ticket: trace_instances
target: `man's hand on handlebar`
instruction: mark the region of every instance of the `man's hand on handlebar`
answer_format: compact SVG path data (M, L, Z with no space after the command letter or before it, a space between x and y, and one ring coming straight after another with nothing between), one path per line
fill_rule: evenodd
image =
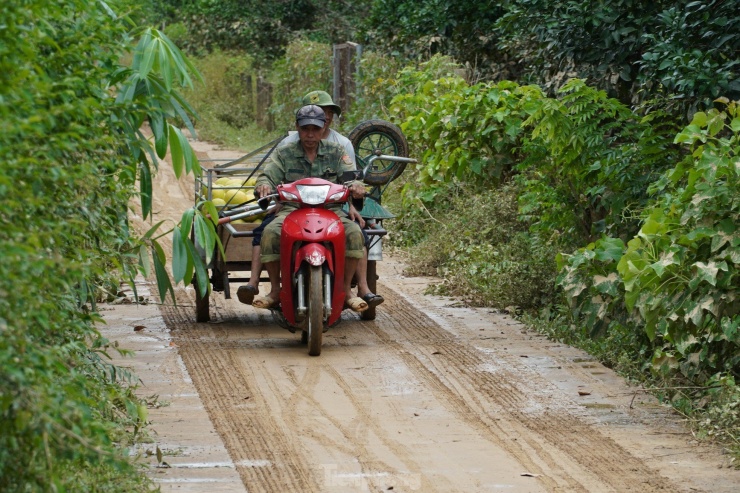
M256 186L254 190L255 195L258 197L264 197L271 194L272 192L272 188L271 186L266 184L261 184L263 185Z
M363 184L359 182L352 182L348 187L352 193L352 197L358 199L364 198L366 192L365 188Z

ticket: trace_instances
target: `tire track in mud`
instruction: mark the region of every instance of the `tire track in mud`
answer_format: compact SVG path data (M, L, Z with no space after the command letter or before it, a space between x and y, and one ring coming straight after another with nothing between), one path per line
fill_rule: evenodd
M446 330L424 313L411 306L400 293L386 298L385 308L370 327L380 340L395 347L418 378L437 391L446 394L445 401L452 411L508 452L531 472L543 475L539 478L550 491L632 491L651 492L678 491L677 487L623 448L552 399L557 393L547 394L553 385L529 371L532 381L522 387L522 374L508 370L517 368L516 362L499 363ZM509 355L495 353L495 357L510 360ZM572 467L563 467L563 462L571 463ZM380 286L384 293L392 289ZM566 473L574 469L578 474Z
M680 490L576 414L572 403L559 402L553 385L502 351L481 349L450 332L422 312L411 306L399 292L387 297L376 321L343 320L342 325L361 326L362 330L348 330L345 336L325 340L328 345L372 344L394 355L451 413L520 463L524 471L533 473L548 491L578 492L609 491L663 492ZM322 491L315 464L305 457L295 436L308 436L330 448L356 458L362 471L389 470L419 471L412 449L388 436L360 402L363 383L348 379L329 364L311 364L302 375L290 369L283 369L292 387L289 392L272 389L283 411L303 408L318 412L341 434L341 440L308 430L284 415L278 423L274 408L268 409L256 379L270 386L279 386L265 367L258 364L244 365L236 359L235 350L253 352L256 357L265 340L230 338L227 330L221 333L217 324L195 324L190 295L179 293L179 307L162 307L163 314L199 393L246 486L256 486L259 491ZM328 376L341 389L358 418L350 425L337 419L311 394L320 376ZM255 319L233 311L232 304L212 295L211 302L220 320L255 326ZM370 434L402 460L402 464L389 464L364 445ZM454 491L454 485L430 484L423 477L421 491ZM259 315L259 324L274 325L270 316ZM378 286L384 292L393 291L386 286Z
M225 443L236 469L248 490L291 492L321 492L317 479L293 440L281 433L259 392L252 384L252 375L245 374L239 361L235 360L234 352L222 346L212 332L213 325L195 323L192 296L181 291L177 293L178 306L162 306L162 313L166 324L172 331L173 338L214 426ZM216 306L221 318L236 318L236 314L225 308L220 300L213 295L210 302ZM251 408L251 412L234 412L245 408Z
M413 458L413 453L411 449L391 437L369 413L368 406L363 404L356 396L359 390L365 390L366 386L360 380L354 380L352 384L334 368L326 363L309 369L303 380L293 379L296 392L292 397L292 406L298 406L298 400L305 401L312 410L320 409L324 418L328 420L342 435L346 439L345 444L330 440L326 436L318 434L315 439L356 458L363 471L392 471L396 473L421 470L420 466ZM314 397L312 391L320 374L329 376L342 391L357 416L351 423L347 424L333 416L332 412ZM397 462L392 464L378 456L366 445L370 436L374 437L393 453ZM444 491L446 487L437 481L433 488L426 478L420 478L420 491ZM448 485L448 491L452 491L452 485ZM372 478L367 478L368 483L372 483ZM374 485L382 489L383 485ZM297 434L301 430L295 430Z

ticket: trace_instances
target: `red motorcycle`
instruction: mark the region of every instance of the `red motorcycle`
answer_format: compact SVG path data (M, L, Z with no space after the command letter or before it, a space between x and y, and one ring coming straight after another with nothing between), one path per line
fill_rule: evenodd
M271 309L275 321L282 327L294 333L300 328L302 344L308 344L309 355L320 356L323 339L323 332L339 323L345 300L344 280L345 264L345 238L344 227L338 215L327 206L344 204L350 200L351 192L345 184L351 181L362 181L372 174L376 160L406 164L417 162L413 159L398 156L384 155L379 152L368 158L363 170L345 172L342 178L343 184L336 184L320 178L305 178L291 183L278 185L275 193L261 198L258 204L249 204L221 212L220 225L259 214L272 200L296 204L298 208L287 215L282 226L280 250L280 267L281 289L278 307ZM388 232L377 224L364 231L371 238L380 238ZM240 234L233 230L232 235Z
M281 280L280 307L272 310L277 323L292 332L301 328L302 342L308 344L309 355L318 356L321 352L323 332L338 322L344 307L345 234L343 225L338 215L326 207L331 204L343 204L350 199L350 191L347 186L335 184L319 178L305 178L294 182L277 186L276 201L298 204L299 208L288 214L282 225L280 261Z

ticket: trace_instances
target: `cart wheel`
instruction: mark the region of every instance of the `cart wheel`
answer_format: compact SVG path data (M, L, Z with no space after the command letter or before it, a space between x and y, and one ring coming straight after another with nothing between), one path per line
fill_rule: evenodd
M371 156L383 154L404 157L409 157L408 144L400 128L389 122L382 120L369 120L361 123L351 131L348 137L354 146L358 170L363 169ZM378 166L369 170L364 182L370 185L383 185L397 178L405 169L407 163L387 162L377 162Z
M209 296L207 292L205 296L201 296L199 290L197 286L197 277L193 277L193 285L195 289L196 313L196 321L200 323L203 322L207 322L210 320L209 307Z
M370 291L377 294L376 290L377 288L377 281L378 277L376 272L377 268L376 261L372 260L368 260L367 267L367 281ZM376 307L371 307L364 311L360 315L362 320L375 320L376 316Z

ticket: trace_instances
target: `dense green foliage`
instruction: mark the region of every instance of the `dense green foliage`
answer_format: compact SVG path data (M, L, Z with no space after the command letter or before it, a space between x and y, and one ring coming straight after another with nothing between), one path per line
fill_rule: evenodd
M156 226L141 239L132 238L128 229L128 205L138 185L144 216L151 215L151 177L159 157L169 150L177 173L197 169L197 162L181 131L166 121L176 115L189 124L188 106L173 89L189 82L188 65L168 39L153 29L137 29L128 18L118 18L108 4L72 0L65 2L5 2L0 10L4 22L0 34L0 197L3 213L0 217L0 489L6 491L143 491L151 488L126 450L146 423L147 409L134 395L136 377L110 364L107 352L114 348L94 327L103 321L96 311L96 301L117 295L119 278L149 273L150 252L163 297L172 286L164 268L164 253L153 237ZM139 129L147 121L155 136L154 147ZM121 66L122 55L133 50L131 67ZM192 254L184 264L197 269ZM141 38L134 49L132 34Z
M653 100L657 97L674 96L659 103L679 111L695 110L699 105L706 106L717 96L740 97L740 13L735 3L722 0L661 0L647 3L634 0L595 2L588 0L517 0L495 3L486 1L456 2L445 0L398 1L376 0L372 5L371 14L363 25L365 40L370 46L396 52L408 59L425 59L436 53L452 56L485 78L508 79L541 85L551 95L571 78L581 78L627 104Z
M653 98L658 95L676 95L668 103L685 109L706 106L717 96L740 97L740 62L737 55L740 50L740 13L735 3L722 0L660 0L647 3L634 0L621 0L595 3L587 0L516 0L508 3L507 11L498 24L502 48L520 61L522 74L528 80L556 89L570 77L586 78L591 84L608 90L624 102L634 102Z
M697 113L692 124L676 137L676 141L691 145L693 154L679 163L650 187L658 197L643 214L644 220L638 233L625 245L620 239L604 238L571 255L561 257L562 275L560 282L573 310L574 321L582 316L596 329L608 331L611 324L625 325L644 331L651 344L654 366L664 372L678 372L685 378L697 384L705 384L717 375L740 376L740 310L737 298L737 266L740 260L740 236L737 232L740 204L740 179L736 160L740 149L740 119L736 103L730 103L725 112Z

